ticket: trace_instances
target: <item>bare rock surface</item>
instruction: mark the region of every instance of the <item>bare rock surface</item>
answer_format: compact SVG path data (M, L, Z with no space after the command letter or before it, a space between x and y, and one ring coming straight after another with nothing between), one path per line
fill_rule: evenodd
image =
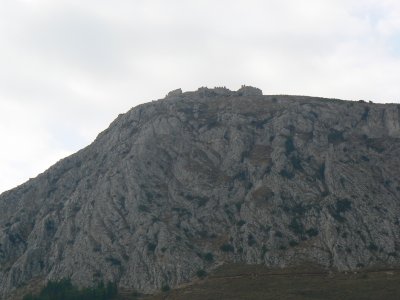
M400 250L400 106L395 104L376 104L297 96L264 96L258 88L246 87L234 91L222 87L213 89L202 88L194 92L173 91L164 99L137 106L119 117L89 146L75 154L62 160L36 178L0 195L0 299L7 299L12 292L34 280L43 281L68 277L82 287L101 281L116 281L120 287L151 293L166 285L173 287L192 280L198 270L210 270L225 262L240 262L284 267L298 262L311 261L333 269L350 270L367 267L399 265Z

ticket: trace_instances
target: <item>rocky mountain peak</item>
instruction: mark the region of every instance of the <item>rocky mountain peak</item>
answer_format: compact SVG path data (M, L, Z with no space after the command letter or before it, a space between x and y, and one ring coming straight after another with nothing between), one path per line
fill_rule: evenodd
M395 104L376 104L307 97L263 95L260 89L244 86L235 92L223 87L199 89L193 92L171 91L165 99L140 105L121 115L89 146L59 162L36 178L0 196L0 298L5 299L28 284L69 277L76 284L85 287L101 281L114 281L121 287L151 293L167 284L172 287L191 281L199 270L209 271L226 262L236 262L281 267L308 261L333 269L350 270L383 265L398 266L400 251L400 181L400 106Z

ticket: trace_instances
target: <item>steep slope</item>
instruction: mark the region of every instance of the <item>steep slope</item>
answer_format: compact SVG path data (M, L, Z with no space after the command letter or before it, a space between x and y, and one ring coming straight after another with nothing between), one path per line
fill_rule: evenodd
M97 281L115 281L123 288L134 288L143 292L154 292L164 285L175 286L191 280L198 270L209 270L224 262L263 263L270 266L284 266L303 261L312 261L327 267L343 270L372 266L395 265L399 263L400 245L400 106L392 104L374 104L296 96L263 96L259 89L244 87L236 92L221 88L210 89L202 88L195 92L172 91L165 99L141 105L118 117L90 146L61 161L36 178L0 196L0 297L5 298L14 290L33 280L43 280L69 277L82 287Z

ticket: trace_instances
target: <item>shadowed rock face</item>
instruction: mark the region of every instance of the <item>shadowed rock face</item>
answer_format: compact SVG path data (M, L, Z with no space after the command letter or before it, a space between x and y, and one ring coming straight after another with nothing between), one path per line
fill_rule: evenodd
M17 288L32 280L45 280L69 277L78 285L88 285L101 280L118 282L120 287L133 288L145 292L152 292L167 284L172 287L191 280L199 269L210 270L219 264L228 261L284 266L301 261L313 261L328 267L344 270L370 266L399 264L400 257L400 109L398 105L383 105L294 96L263 96L260 90L244 87L235 93L224 88L209 89L202 88L195 92L172 92L165 99L139 106L120 116L88 147L61 161L36 178L0 196L0 295L4 298Z

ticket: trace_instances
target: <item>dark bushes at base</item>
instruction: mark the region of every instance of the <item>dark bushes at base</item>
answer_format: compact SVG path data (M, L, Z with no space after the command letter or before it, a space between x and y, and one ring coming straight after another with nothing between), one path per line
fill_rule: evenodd
M45 287L41 291L39 295L34 295L30 294L24 296L23 300L109 300L114 299L117 294L117 285L109 282L106 286L102 283L97 286L98 287L79 289L73 285L69 279L64 279L60 281L49 281Z

